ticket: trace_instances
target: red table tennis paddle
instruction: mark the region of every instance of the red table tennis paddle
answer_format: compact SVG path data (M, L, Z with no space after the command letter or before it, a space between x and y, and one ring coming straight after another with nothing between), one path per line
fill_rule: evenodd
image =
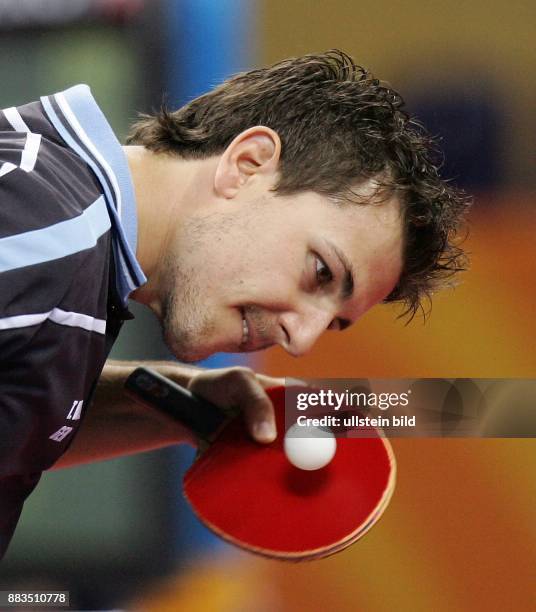
M184 493L200 520L218 535L231 543L264 556L296 561L321 558L342 550L365 534L378 521L389 501L395 485L396 464L389 442L374 430L360 439L338 438L335 456L327 466L315 471L303 471L291 465L283 450L285 426L285 387L277 387L267 390L274 406L278 436L273 443L262 445L251 440L243 419L228 414L157 373L146 368L137 368L127 381L126 388L135 399L159 408L180 421L198 436L200 452L184 478Z

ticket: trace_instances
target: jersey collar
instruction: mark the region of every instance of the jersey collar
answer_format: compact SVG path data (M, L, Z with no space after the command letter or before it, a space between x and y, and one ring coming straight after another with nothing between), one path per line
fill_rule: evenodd
M125 306L127 303L129 294L147 281L135 255L137 242L137 216L134 189L125 153L104 115L94 99L88 86L82 84L52 95L40 98L49 119L68 146L76 152L91 168L97 177L103 189L113 229L113 250L115 262L117 293Z

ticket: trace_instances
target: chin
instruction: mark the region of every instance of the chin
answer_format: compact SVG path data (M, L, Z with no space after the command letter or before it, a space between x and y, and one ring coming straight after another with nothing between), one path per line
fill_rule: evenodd
M208 358L214 351L204 350L199 347L193 350L191 345L185 346L181 343L167 342L166 343L173 355L180 361L187 363L193 363Z
M204 342L194 340L193 338L189 340L185 338L181 339L180 340L165 333L164 340L171 353L180 361L186 363L193 363L204 360L217 352L221 352L225 349L221 349L218 347L208 347L202 343Z
M236 344L226 337L208 317L179 317L175 315L175 310L170 308L166 310L162 325L163 339L167 346L175 357L181 361L188 363L201 361L218 352L230 352L238 350Z
M176 351L172 351L175 358L179 361L186 364L195 363L207 359L208 355L193 354L188 352Z

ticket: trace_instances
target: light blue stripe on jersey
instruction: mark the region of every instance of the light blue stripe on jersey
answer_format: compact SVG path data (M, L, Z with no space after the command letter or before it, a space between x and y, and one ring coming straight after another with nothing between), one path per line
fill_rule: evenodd
M111 224L104 196L100 197L76 217L44 228L10 236L0 239L0 273L6 271L59 259L94 247L98 239L110 229Z

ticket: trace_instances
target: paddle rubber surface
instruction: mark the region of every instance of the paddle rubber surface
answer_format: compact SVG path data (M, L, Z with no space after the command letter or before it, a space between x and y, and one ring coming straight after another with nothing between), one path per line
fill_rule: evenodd
M202 454L185 475L184 492L199 518L216 533L232 543L266 556L300 560L326 556L344 548L362 536L380 517L389 501L395 483L395 461L389 442L376 432L372 437L352 439L338 437L336 454L328 465L316 471L303 471L289 464L283 449L285 422L284 408L285 388L279 387L268 391L275 407L278 438L270 445L261 445L252 441L241 418L236 418L226 425L210 448Z

